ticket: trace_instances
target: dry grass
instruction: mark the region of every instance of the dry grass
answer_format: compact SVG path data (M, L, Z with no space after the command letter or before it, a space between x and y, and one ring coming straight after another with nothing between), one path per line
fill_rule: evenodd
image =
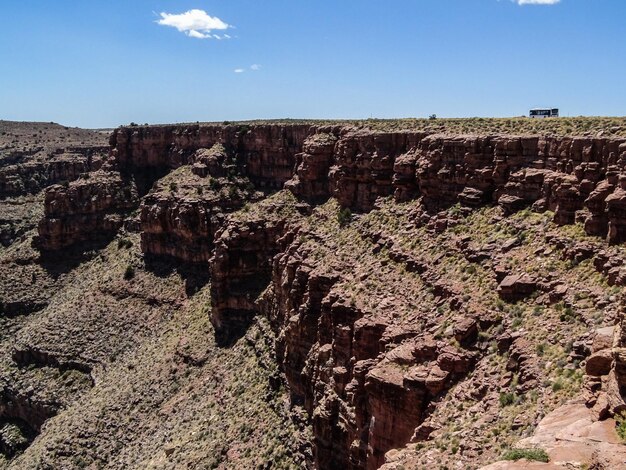
M331 120L310 120L288 119L216 122L210 123L187 123L205 125L225 125L238 126L243 128L256 125L302 125L325 126L344 126L388 132L406 130L443 134L490 135L522 135L585 136L626 137L626 117L568 117L544 119L533 119L522 117L500 118L477 118L449 118L427 119L408 118L400 119Z

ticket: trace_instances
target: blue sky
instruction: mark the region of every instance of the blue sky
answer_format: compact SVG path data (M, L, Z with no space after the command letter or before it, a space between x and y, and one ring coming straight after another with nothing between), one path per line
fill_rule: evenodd
M132 121L144 123L272 118L362 118L423 117L433 113L443 117L516 116L535 106L559 106L566 115L626 115L626 36L624 31L625 0L562 0L553 5L520 5L514 0L46 0L6 0L0 7L0 119L53 121L84 127L111 127ZM192 10L203 10L203 14L172 17Z

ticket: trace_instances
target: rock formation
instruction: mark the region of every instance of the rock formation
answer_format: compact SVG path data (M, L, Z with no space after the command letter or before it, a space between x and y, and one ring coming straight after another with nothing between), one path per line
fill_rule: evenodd
M39 245L46 250L56 250L86 241L91 242L114 235L123 224L124 214L137 206L137 193L132 183L124 180L118 173L96 172L87 178L74 181L66 186L54 185L46 190L45 201L45 217L39 224Z
M467 409L450 410L455 400L472 403L472 420L465 432L492 424L501 408L518 405L537 388L560 388L543 382L544 375L573 370L584 360L586 404L599 423L626 409L626 340L623 313L607 293L610 286L626 285L623 243L626 239L626 140L621 138L488 135L458 136L415 131L383 131L335 125L196 125L118 127L111 135L109 155L96 165L77 163L59 171L72 182L47 187L37 246L45 254L110 240L123 229L140 241L142 262L129 258L124 278L131 286L136 268L165 277L157 262L210 273L210 318L218 344L225 349L241 343L261 316L268 322L265 332L271 339L277 384L284 380L292 413L302 408L312 429L312 464L318 468L373 469L396 463L433 464L435 448L416 456L406 447L446 441L463 462L479 462L482 450L470 435L464 448L443 429ZM13 361L22 368L35 361L57 369L76 362L47 361L27 339L13 348ZM614 341L604 332L579 339L583 329L610 322L617 324ZM141 297L141 292L116 285L105 294L117 298ZM556 324L573 338L548 340L536 331L547 332ZM511 431L531 426L531 412L510 422ZM584 278L563 276L578 266ZM539 359L548 347L555 360ZM25 419L16 415L0 410L0 417Z

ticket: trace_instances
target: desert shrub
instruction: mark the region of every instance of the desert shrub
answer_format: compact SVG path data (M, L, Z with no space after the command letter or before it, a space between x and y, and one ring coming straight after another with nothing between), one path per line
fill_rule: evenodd
M622 411L621 413L615 415L616 427L616 431L621 440L626 442L626 411Z
M557 379L554 383L553 381L552 388L553 392L557 392L563 389L564 385L563 381L561 379Z
M541 343L537 345L536 348L537 355L541 357L542 356L545 354L546 345L545 343Z
M460 203L457 203L455 204L449 208L448 213L453 217L462 215L462 208Z
M340 226L344 226L348 224L352 219L352 213L350 209L348 208L344 208L339 210L337 217L338 222Z
M501 407L504 407L512 405L517 401L517 397L515 393L511 392L505 392L500 394L499 399L499 400Z
M118 249L129 248L130 248L134 245L133 244L130 240L124 238L120 238L118 241L117 245Z
M135 270L133 266L131 265L127 265L127 266L124 273L124 279L127 280L134 278L135 274Z
M502 457L503 460L516 460L525 459L533 461L537 461L546 463L549 461L549 457L545 450L536 448L529 448L525 449L511 449L505 452Z

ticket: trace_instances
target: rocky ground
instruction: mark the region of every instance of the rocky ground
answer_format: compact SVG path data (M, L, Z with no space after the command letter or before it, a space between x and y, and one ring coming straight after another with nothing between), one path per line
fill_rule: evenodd
M0 252L0 468L309 468L396 469L619 468L626 465L620 432L626 382L626 298L626 144L619 119L557 120L471 120L263 123L230 123L223 125L133 126L116 129L104 151L101 134L48 124L1 123L8 136L0 177L5 192L0 203L4 245ZM59 181L53 162L61 154L65 169Z

